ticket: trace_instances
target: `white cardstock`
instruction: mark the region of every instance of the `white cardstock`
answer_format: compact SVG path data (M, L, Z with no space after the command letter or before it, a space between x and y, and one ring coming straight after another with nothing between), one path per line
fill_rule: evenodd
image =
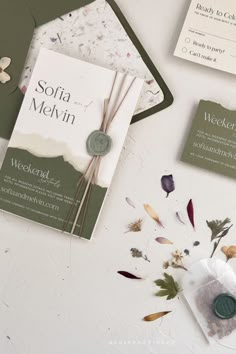
M200 64L213 68L234 74L236 74L236 0L192 0L191 4L182 29L174 54L175 56Z
M8 146L24 149L37 156L44 157L50 157L63 156L64 160L69 162L77 171L84 172L91 158L86 151L86 140L91 132L99 129L102 121L104 106L104 100L109 97L114 80L115 71L76 59L45 49L41 49L37 62L10 141ZM103 157L100 167L97 184L103 187L109 186L119 158L130 123L135 108L143 85L143 79L137 78L116 115L109 130L109 134L112 140L112 148L109 154ZM118 85L125 79L121 94L125 93L134 78L123 73L118 73Z

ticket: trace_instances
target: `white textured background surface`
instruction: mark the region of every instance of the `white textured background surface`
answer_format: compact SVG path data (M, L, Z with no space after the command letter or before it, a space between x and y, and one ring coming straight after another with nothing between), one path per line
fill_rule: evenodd
M210 235L205 220L229 216L236 225L236 181L191 167L179 162L179 157L190 123L200 98L215 100L231 108L236 108L235 98L236 88L234 76L192 64L173 57L172 53L190 0L128 0L117 0L119 4L172 90L176 100L172 107L131 127L95 237L89 242L69 237L0 212L0 352L4 354L160 354L197 354L201 353L226 354L232 351L219 347L209 347L191 314L181 298L168 302L154 296L156 288L152 282L162 274L161 264L175 248L189 248L192 252L185 265L209 255L213 246L209 243ZM193 198L196 211L196 232L189 226L180 226L173 216L176 209L184 210L189 198ZM160 177L166 173L174 173L176 190L167 200L160 186ZM150 203L158 211L166 226L165 230L158 229L145 213L142 206L144 202ZM144 217L143 232L136 234L124 234L127 224L140 217ZM150 323L142 322L143 316L161 310L174 310L171 314L161 320ZM151 263L132 258L129 251L131 247L139 248L150 257ZM141 275L146 280L138 281L128 280L118 275L116 270L126 270ZM173 246L158 245L154 240L156 236L164 236L176 242ZM225 244L236 244L235 226ZM124 201L128 195L136 205L135 210ZM197 248L192 249L192 242L198 239L202 244ZM175 270L176 278L181 279L183 271ZM236 268L236 261L231 262Z

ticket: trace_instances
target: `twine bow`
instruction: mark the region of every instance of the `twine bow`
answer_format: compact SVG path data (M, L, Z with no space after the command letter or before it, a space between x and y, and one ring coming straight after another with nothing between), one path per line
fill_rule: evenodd
M78 209L76 213L70 233L74 234L77 223L80 216L82 215L82 221L80 226L79 224L80 235L82 232L86 217L92 187L96 182L98 176L101 160L103 155L94 153L88 165L83 174L80 178L77 185L77 189L74 198L63 227L62 231L66 230L71 217L75 212L76 204L80 193L85 183L85 189L80 202ZM124 102L134 83L137 78L134 78L122 97L121 96L122 91L124 87L127 75L124 76L118 90L117 97L114 97L115 93L115 89L117 82L118 77L118 73L116 72L110 94L109 98L104 100L104 105L102 122L99 130L104 136L108 135L109 129L112 123ZM114 100L113 108L111 105L113 98ZM90 150L88 153L92 155ZM108 151L109 153L110 146L109 147Z

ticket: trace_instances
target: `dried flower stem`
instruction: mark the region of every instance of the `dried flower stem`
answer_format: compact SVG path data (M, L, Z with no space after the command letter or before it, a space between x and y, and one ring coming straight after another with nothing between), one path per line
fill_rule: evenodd
M213 257L221 241L225 236L224 232L220 238L219 238L217 242L215 242L214 247L212 253L210 257L211 258ZM227 228L227 232L230 230L233 225L232 225Z

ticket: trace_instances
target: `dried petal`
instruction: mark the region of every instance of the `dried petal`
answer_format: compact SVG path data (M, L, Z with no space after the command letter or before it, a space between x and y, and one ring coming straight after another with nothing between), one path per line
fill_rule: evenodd
M224 246L225 247L221 247L223 248L221 249L224 254L226 255L227 259L236 258L236 246L232 246L228 247Z
M180 223L185 224L185 223L182 219L179 213L180 212L176 212L176 216L178 220Z
M168 197L170 193L174 191L175 190L175 186L173 178L173 175L164 175L163 177L162 175L161 181L162 189L167 193L166 197Z
M9 81L10 81L11 78L10 75L9 76L6 72L2 71L0 73L0 81L3 85L4 84Z
M228 249L227 254L229 259L230 258L236 258L236 246L230 246Z
M118 271L117 273L127 278L132 279L143 279L130 273L126 271Z
M158 237L155 239L158 243L163 244L172 244L174 243L166 238L162 237Z
M195 229L194 216L194 211L192 199L190 199L188 204L187 207L187 211L189 219L194 229Z
M159 226L163 227L164 229L164 227L161 221L156 213L152 207L148 204L144 204L144 208L151 218L157 222Z
M227 255L228 247L227 246L223 246L221 249L222 252L226 255Z
M172 312L170 311L164 311L162 312L151 314L147 316L145 316L143 320L146 321L153 321L158 319L162 317L167 315L168 314Z
M10 65L11 61L11 59L7 57L4 57L0 59L0 83L4 84L10 80L11 79L10 75L7 74L4 70Z
M128 204L132 207L135 208L135 205L130 198L126 197L125 199Z
M11 59L7 57L2 57L0 60L0 66L2 69L3 70L4 70L10 65L11 61Z

